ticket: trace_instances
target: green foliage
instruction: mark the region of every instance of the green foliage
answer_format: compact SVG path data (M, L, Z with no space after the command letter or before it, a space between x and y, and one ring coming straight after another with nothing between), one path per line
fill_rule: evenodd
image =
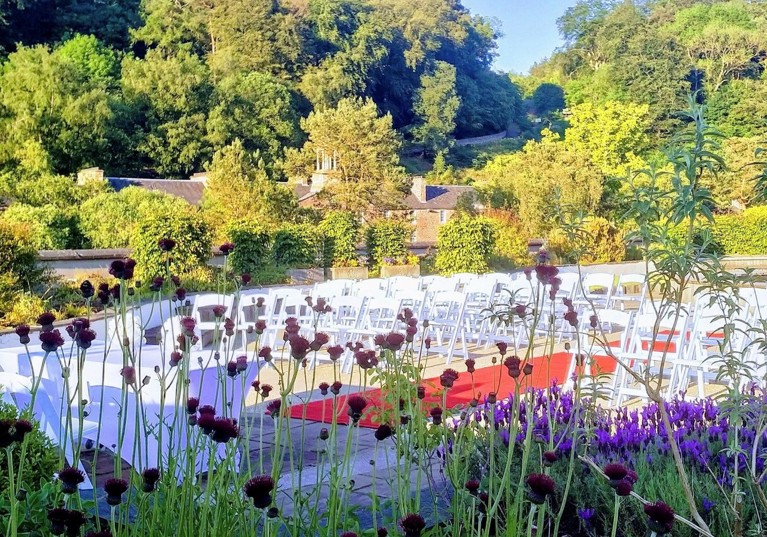
M493 269L508 270L531 264L532 259L529 249L529 237L525 236L518 221L510 211L490 210L485 214L494 224L496 232L495 248L490 263Z
M542 83L536 88L531 97L532 106L536 114L543 116L562 109L565 107L565 98L563 89L558 85L550 83Z
M356 251L360 228L359 222L353 213L341 211L328 211L319 225L319 229L325 238L325 244L323 258L326 264L333 267L356 266L358 259Z
M747 209L743 213L735 215L724 215L715 217L713 231L713 236L715 243L725 255L767 255L767 206L758 206Z
M281 227L273 234L272 257L277 265L292 267L313 267L321 265L324 238L315 225L307 224L288 224Z
M79 209L80 224L82 232L94 248L122 248L127 247L138 223L159 215L169 215L179 211L183 212L192 208L185 200L164 193L131 186L123 189L116 193L103 193L84 202Z
M64 211L52 205L37 207L17 203L12 205L0 214L0 220L7 222L12 225L23 226L29 230L29 241L36 250L48 250L74 248L80 247L77 217L70 211Z
M210 169L208 182L203 195L203 214L218 238L223 240L226 227L232 223L244 220L258 221L262 227L274 227L281 223L292 220L296 215L298 207L294 196L286 187L271 180L262 162L255 161L253 154L247 152L241 140L236 140L215 154Z
M44 272L37 265L37 255L25 226L20 226L0 221L0 294L3 288L11 290L29 289L41 281ZM0 299L0 304L4 303Z
M489 270L488 260L494 249L496 237L495 225L489 219L481 217L457 216L449 221L440 228L438 234L437 253L435 265L440 274L449 274L466 272L475 273L483 273Z
M56 447L46 435L39 429L39 424L35 423L33 431L27 434L25 440L26 446L24 471L21 478L21 487L30 490L34 490L38 488L41 481L49 481L55 472L61 469L59 465L59 455ZM5 448L0 453L0 498L7 496L9 484L8 478L9 472ZM15 406L0 401L0 419L9 419L14 420L23 417ZM16 465L21 459L22 446L15 442L11 449ZM3 389L0 382L0 393ZM14 468L18 475L18 467Z
M165 238L170 238L176 241L176 246L169 256L169 267L171 274L182 275L207 263L211 256L212 248L212 236L209 228L195 210L177 210L171 213L156 215L137 223L129 243L132 250L132 256L137 263L136 270L136 278L143 281L166 274L166 254L159 249L158 240Z
M369 223L365 230L366 248L370 267L374 268L384 264L384 259L403 260L407 259L409 238L412 230L410 224L404 221L390 218L376 220Z
M432 72L421 76L421 88L418 93L414 108L422 123L413 130L416 140L423 144L435 154L449 145L449 137L455 129L455 120L461 102L456 92L456 71L455 67L445 62L437 61Z
M546 238L547 251L554 256L557 263L573 264L578 263L586 265L593 264L619 262L624 260L626 256L626 248L623 233L606 219L599 217L594 217L585 220L575 234L560 228L553 229Z
M235 248L229 259L232 269L237 273L253 273L269 263L271 237L257 222L246 220L232 223L227 226L226 233L228 240L234 244Z

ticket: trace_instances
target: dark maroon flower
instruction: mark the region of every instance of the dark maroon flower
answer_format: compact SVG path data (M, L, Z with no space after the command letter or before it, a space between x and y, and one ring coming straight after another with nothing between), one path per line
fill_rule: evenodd
M92 284L89 280L84 280L80 286L80 291L84 299L88 299L93 297L95 293L95 290Z
M186 297L186 293L187 293L186 289L182 287L178 287L175 291L175 296L178 300L183 301Z
M495 404L497 401L497 393L495 392L489 392L487 398L487 403L491 404Z
M230 318L226 318L223 325L225 334L230 337L234 335L234 331L235 325L234 321Z
M15 422L14 429L13 437L14 441L21 443L26 435L33 431L34 427L32 423L28 420L24 419L20 419Z
M266 410L266 414L275 419L279 414L281 409L281 399L275 399L267 404Z
M172 353L171 351L169 363L170 367L174 367L178 365L181 361L183 357L181 353L177 351L173 351Z
M271 385L267 384L263 384L261 387L261 396L265 398L268 397L273 388L272 387Z
M88 328L77 331L75 341L78 347L84 350L90 348L92 343L96 338L96 332Z
M638 481L638 474L634 471L629 469L625 478L628 482L629 481L632 485L637 483Z
M66 523L65 521L67 536L70 537L79 537L81 533L81 528L85 524L87 520L84 514L80 511L75 510L71 510L68 517Z
M370 369L377 366L379 362L375 351L371 349L365 349L363 350L359 350L354 353L355 359L360 368L365 370Z
M622 497L629 496L633 490L633 486L628 480L624 479L617 483L614 487L615 491L617 495Z
M440 425L442 422L443 410L439 407L435 407L431 409L430 414L432 418L433 423L436 425Z
M388 530L384 527L379 527L376 533L376 537L388 537Z
M173 239L169 238L163 238L158 241L158 246L161 251L167 252L171 252L175 247L176 243Z
M386 341L384 334L376 334L374 337L374 344L379 347L383 347L385 345Z
M25 345L29 343L30 341L29 335L30 331L30 327L24 324L16 327L15 332L19 338L21 344Z
M393 431L391 427L387 424L381 424L375 431L374 435L377 441L381 441L385 440L393 435Z
M216 408L211 405L204 405L200 407L199 406L198 412L201 416L206 415L215 416L216 412Z
M527 312L527 308L525 305L521 304L517 304L514 309L515 312L517 316L521 317L525 317L525 316Z
M187 399L186 409L188 414L195 414L197 411L199 407L199 399L195 397L191 397Z
M399 351L404 343L406 337L399 333L395 332L391 332L385 336L384 348L388 349L392 351Z
M50 530L53 535L59 535L63 534L66 528L66 522L69 520L70 511L64 508L53 508L48 511L47 516L49 523L50 521L51 526Z
M506 342L498 342L496 345L501 356L505 355L507 351L508 345Z
M125 480L121 479L111 478L106 481L104 485L104 489L106 493L106 503L111 506L116 506L122 503L122 496L128 489L129 485Z
M467 370L468 373L473 374L475 371L475 365L476 363L474 359L469 358L464 362L466 366Z
M328 343L330 339L328 335L322 332L317 332L313 340L310 344L310 349L313 351L317 351L321 349L325 345Z
M458 372L449 368L444 370L440 377L440 384L444 387L448 388L452 387L459 377Z
M318 387L320 391L321 395L323 395L323 396L328 394L329 384L326 382L321 382Z
M592 328L596 329L598 326L598 321L599 323L598 316L594 314L589 317L590 325Z
M472 495L476 496L479 490L480 486L480 481L475 479L470 479L465 483L465 487L468 492Z
M261 509L265 509L272 503L272 499L271 495L275 485L274 481L269 475L260 475L252 478L245 483L243 490L246 496L252 500L255 507Z
M230 254L234 249L235 247L233 243L229 242L220 245L219 249L225 256Z
M244 286L247 286L252 280L252 276L248 273L245 273L241 274L241 281Z
M327 351L331 360L336 361L343 355L344 351L343 347L339 345L333 345L335 346L327 347Z
M430 349L431 345L431 339L432 338L428 337L424 339L424 345L427 350Z
M547 451L543 453L543 466L552 466L556 462L557 462L559 458L555 451Z
M41 326L44 331L49 331L53 329L52 325L55 322L56 318L54 314L50 312L46 312L42 314L37 318L37 324Z
M238 373L241 373L247 370L248 364L248 360L247 356L243 355L241 355L235 358L236 368Z
M237 425L235 420L227 418L216 418L212 428L211 439L219 443L225 443L230 440L238 438L240 433L239 427Z
M79 469L72 467L66 467L59 472L58 476L61 486L62 493L67 494L76 494L79 484L84 482L84 475Z
M254 390L254 391L258 393L260 390L260 381L258 380L254 380L251 385Z
M335 395L339 395L342 388L342 383L339 381L335 381L331 384L330 391Z
M664 535L671 532L675 520L673 508L661 501L656 501L654 504L644 504L644 511L648 518L648 526L650 530L659 534Z
M526 363L523 367L522 372L525 374L523 375L528 375L532 374L533 370L533 365L530 363Z
M574 311L569 311L564 314L564 318L572 327L576 327L578 322L578 317L576 312Z
M125 384L130 385L134 385L137 379L135 367L130 366L126 366L121 370L121 374L124 380Z
M509 376L516 379L520 376L521 372L520 365L521 367L521 360L516 356L512 356L504 360L504 365L508 370Z
M220 320L224 315L227 309L227 307L223 305L216 305L212 307L212 311L214 316L217 320Z
M193 334L196 324L196 320L191 317L182 317L180 321L180 325L183 332L189 335Z
M258 356L267 362L268 362L272 361L271 348L267 346L263 346L259 351Z
M60 333L59 330L43 331L39 335L40 340L42 349L47 352L55 352L59 348L64 345L65 342Z
M320 431L319 436L320 440L326 440L330 437L329 432L327 428L322 428Z
M156 485L160 478L160 473L159 469L155 468L147 468L142 472L143 488L143 492L150 493L154 491L156 487Z
M426 525L425 521L421 515L415 514L409 514L403 518L398 522L405 534L405 537L420 537L422 531L425 529Z
M419 400L423 400L426 396L426 390L424 386L418 386L417 389L416 394L417 392L417 397Z
M293 336L288 341L290 348L290 352L292 357L297 360L303 360L311 349L311 345L309 341L305 338L298 336Z
M530 474L526 479L526 483L529 487L528 496L531 502L539 505L545 502L547 496L554 493L555 489L555 483L553 479L547 475L543 474Z
M237 376L239 372L237 366L237 362L233 361L229 361L226 366L227 371L227 375L232 378L236 377Z
M265 321L263 320L258 320L257 322L256 320L254 327L256 334L260 335L261 334L265 331L267 326Z
M610 463L605 466L603 470L605 474L610 481L612 487L618 484L617 483L625 478L629 470L624 465L617 463Z
M362 396L356 395L351 395L347 400L348 410L348 414L356 424L362 416L362 413L368 402Z

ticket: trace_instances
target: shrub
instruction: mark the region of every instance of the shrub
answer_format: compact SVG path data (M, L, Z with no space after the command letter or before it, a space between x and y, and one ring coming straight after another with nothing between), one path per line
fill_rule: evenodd
M11 309L21 291L27 291L43 281L47 272L36 263L37 255L35 250L30 243L28 231L23 227L0 220L0 316L4 315Z
M191 208L185 200L167 194L138 187L128 187L116 193L106 193L100 194L84 202L79 209L81 231L94 248L122 248L127 247L138 223L159 215L168 215Z
M495 226L496 232L495 248L492 257L492 265L501 269L509 270L521 266L525 266L531 263L531 256L529 252L529 242L517 220L511 212L498 210L491 210L485 215L492 220Z
M8 223L26 227L29 232L29 241L32 247L38 250L48 250L76 248L81 246L79 238L78 221L75 215L53 205L46 205L39 207L14 203L3 212L1 219Z
M24 470L22 477L22 488L29 489L37 489L41 481L50 481L54 473L60 469L60 464L57 449L48 437L39 428L39 424L35 423L34 431L27 434ZM0 498L7 496L9 483L8 479L9 473L8 462L6 456L6 452L3 448L0 452ZM0 401L0 419L18 419L21 415L15 406ZM16 471L18 471L18 465L21 458L21 445L16 443L11 447ZM4 391L0 382L0 392Z
M312 267L321 265L323 245L323 238L316 226L309 224L288 224L275 231L272 248L272 258L276 264L291 267Z
M622 232L607 220L601 217L593 217L584 222L581 229L576 237L571 237L562 229L554 229L547 235L546 242L547 251L554 256L558 263L576 263L589 264L606 263L623 261L626 256L626 249Z
M130 242L133 257L137 263L136 270L136 278L144 281L166 272L166 254L159 249L158 241L163 238L170 238L176 241L176 245L170 256L170 270L172 274L183 274L207 263L211 256L211 234L208 227L194 210L182 211L177 210L168 214L155 216L138 223Z
M411 225L403 220L381 219L370 223L365 231L366 244L369 266L376 267L383 265L386 258L397 260L404 264L408 255L407 243L411 232Z
M722 252L726 255L760 255L767 254L767 206L758 206L747 209L740 215L724 215L716 217L713 235L716 243L720 245Z
M488 272L489 268L488 261L494 249L496 236L496 231L492 221L485 217L479 217L460 216L450 220L440 228L438 235L437 254L435 265L440 274L450 274L463 272L478 273Z
M229 225L226 230L226 237L236 246L230 257L229 261L233 270L238 273L247 272L251 273L256 271L267 264L269 260L270 246L271 239L269 234L252 221L238 221Z
M356 251L359 233L359 224L354 214L346 211L329 211L320 223L319 228L325 239L323 258L326 265L337 267L354 266L358 259Z

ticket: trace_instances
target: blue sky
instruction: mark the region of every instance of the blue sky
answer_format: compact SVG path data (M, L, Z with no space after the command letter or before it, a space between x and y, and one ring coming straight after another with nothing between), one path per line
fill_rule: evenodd
M565 11L569 7L576 4L577 0L462 0L462 4L473 13L496 18L501 21L504 36L499 42L499 54L495 65L497 69L525 74L534 63L551 55L554 50L562 44L555 22Z

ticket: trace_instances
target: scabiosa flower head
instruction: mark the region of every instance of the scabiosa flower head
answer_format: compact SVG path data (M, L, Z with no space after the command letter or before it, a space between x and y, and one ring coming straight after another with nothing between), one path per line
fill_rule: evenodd
M183 301L186 297L186 293L187 293L186 289L182 287L178 287L175 291L175 296L178 300Z
M58 478L61 483L61 489L64 494L73 494L77 492L78 486L79 484L84 482L84 476L82 472L76 468L72 467L67 467L58 472Z
M424 347L428 350L430 349L432 340L430 339L432 338L428 337L424 339Z
M20 325L16 327L15 332L19 339L21 344L24 345L28 344L30 341L29 335L30 331L30 327L25 324L24 325Z
M50 312L46 312L42 314L37 318L37 324L40 325L43 331L48 331L52 330L52 326L56 319L55 315Z
M627 480L625 479L618 482L614 487L615 491L617 495L622 497L629 496L633 489L633 485Z
M442 422L443 410L439 407L435 407L431 409L430 414L432 418L433 423L436 425L440 425Z
M576 327L578 322L578 319L577 312L570 310L572 311L569 311L564 314L564 318L572 327Z
M254 325L254 330L257 335L263 334L267 327L266 322L263 320L257 320Z
M330 435L329 434L329 430L326 428L322 428L320 431L319 436L320 440L325 440L329 439Z
M46 352L55 352L59 348L64 345L64 341L59 330L42 331L39 335L42 349Z
M521 304L516 304L514 308L514 311L517 316L521 317L525 317L527 312L527 308L525 305Z
M170 367L174 367L176 366L182 361L183 357L181 353L177 351L173 351L170 355L169 364Z
M479 490L480 486L480 481L475 479L471 479L466 482L465 485L466 490L472 495L476 496Z
M425 521L421 515L417 514L409 514L403 518L398 522L405 534L405 537L420 537L422 531L425 529L426 525Z
M219 443L225 443L230 440L238 438L240 433L239 427L237 425L235 420L227 418L216 418L212 428L211 439Z
M603 470L605 474L610 481L611 486L615 487L617 483L624 479L627 476L628 470L625 466L619 463L610 463L605 466Z
M252 276L248 273L242 273L241 276L241 281L244 286L247 286L252 280Z
M559 458L555 451L547 451L543 453L543 462L544 466L552 466L556 462L557 462Z
M203 434L208 435L212 433L216 418L213 414L202 414L202 412L196 420L196 424L201 430Z
M659 534L664 535L671 532L674 522L674 510L668 505L660 500L654 503L644 505L644 511L648 518L648 526L650 530Z
M92 343L96 338L96 332L88 328L85 328L80 330L76 333L75 340L76 343L79 348L85 350L91 347Z
M385 440L393 435L393 431L391 427L387 424L381 424L375 431L374 435L377 441L381 441Z
M160 473L159 469L155 468L147 468L142 472L143 488L143 492L150 493L154 491L156 487L156 485L160 478Z
M637 473L636 472L632 470L628 470L625 479L631 483L632 485L637 483L639 478Z
M328 335L322 332L319 332L315 334L313 341L310 344L310 349L313 351L319 351L322 347L328 343L330 339Z
M34 427L32 423L28 420L24 419L20 419L15 422L14 427L14 432L13 437L15 441L21 443L26 435L33 431Z
M106 493L106 501L111 506L118 506L122 501L122 496L128 489L128 483L122 479L111 478L106 481L104 485L104 489Z
M305 338L298 336L294 336L288 340L290 348L290 352L292 357L297 360L303 360L311 349L311 345L309 341Z
M195 414L197 411L199 407L199 399L195 397L191 397L187 399L186 409L188 414Z
M87 522L85 515L80 511L75 510L71 510L65 523L66 527L67 537L79 537L81 528Z
M362 369L369 369L373 368L377 366L379 362L375 351L371 349L366 349L362 350L359 350L354 353L355 359L358 365Z
M125 384L130 385L135 384L137 378L136 375L136 371L134 367L130 366L126 366L121 370L121 374L124 380Z
M180 325L183 332L189 335L193 333L196 326L196 320L192 317L182 317L180 321Z
M404 343L405 341L405 336L397 332L391 332L385 336L384 341L383 347L389 350L394 351L399 351Z
M81 294L83 298L88 299L93 297L95 293L95 289L90 281L86 279L81 284L79 288Z
M219 246L219 250L225 255L229 255L234 249L235 248L234 244L230 242L227 242Z
M419 400L423 400L426 396L426 388L423 386L418 386L416 392L417 397Z
M520 376L521 372L521 360L516 356L512 356L504 360L504 366L507 368L509 376L516 379Z
M522 371L524 375L531 375L533 371L533 366L531 363L527 363L523 366Z
M464 362L466 366L467 370L468 373L473 374L475 371L475 367L476 363L474 359L469 358Z
M220 320L224 315L227 309L227 306L221 305L216 305L211 308L213 314L215 318Z
M342 388L342 383L339 381L335 381L331 384L330 391L335 395L339 395Z
M274 418L275 418L279 415L281 407L281 399L276 399L271 401L267 404L266 410L266 414Z
M55 535L59 535L63 534L66 528L66 523L69 518L69 510L62 508L56 508L48 510L47 517L51 525L50 532Z
M239 372L237 367L237 363L233 360L232 360L227 363L226 367L228 376L233 378L236 377Z
M379 527L376 534L376 537L388 537L388 531L387 529L383 527Z
M269 475L260 475L252 478L245 483L243 490L246 496L252 500L255 507L261 509L268 508L272 501L271 495L275 485L274 481Z
M457 379L458 381L459 376L458 372L449 368L444 370L440 377L440 384L444 387L448 388L452 387Z
M173 239L169 238L163 238L158 241L158 246L161 251L166 252L170 252L176 247L176 243Z
M234 335L234 331L235 325L234 321L232 319L227 317L224 321L223 325L225 334L230 337Z
M368 402L362 396L356 395L351 395L347 400L348 410L348 414L356 424L362 416L362 413Z
M526 479L526 483L529 487L528 498L532 502L539 505L545 502L547 496L554 493L555 489L555 483L553 479L547 475L543 474L530 474Z
M323 396L328 394L328 390L330 386L327 382L321 382L318 387L320 391L321 395L323 395Z
M11 445L14 441L14 432L15 420L7 419L0 419L0 448L5 448Z
M496 345L501 356L505 355L507 351L508 345L506 342L498 342Z
M267 384L263 384L262 386L261 384L261 396L265 398L268 397L273 388L271 385Z
M216 412L215 408L211 405L202 405L204 406L199 407L198 412L201 416L206 415L215 416Z
M272 359L271 348L268 346L263 346L259 351L258 356L267 362L270 362Z

